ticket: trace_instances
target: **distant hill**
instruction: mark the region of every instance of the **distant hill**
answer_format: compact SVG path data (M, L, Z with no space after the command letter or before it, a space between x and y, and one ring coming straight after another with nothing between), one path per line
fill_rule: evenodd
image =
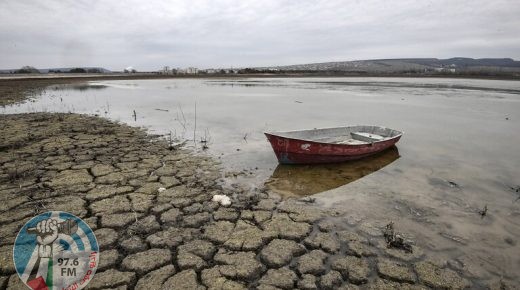
M458 57L448 59L426 58L381 59L334 62L316 63L258 68L259 69L271 69L291 71L334 71L353 72L376 73L424 72L466 72L470 73L487 72L496 72L515 73L520 72L520 61L516 61L510 58L486 58L478 59Z
M81 70L83 70L88 73L111 73L111 71L101 67L66 67L64 68L50 68L38 69L36 70L43 74L48 73L73 73L75 69L78 72L84 72ZM3 69L5 70L0 70L0 73L6 74L15 73L21 69Z

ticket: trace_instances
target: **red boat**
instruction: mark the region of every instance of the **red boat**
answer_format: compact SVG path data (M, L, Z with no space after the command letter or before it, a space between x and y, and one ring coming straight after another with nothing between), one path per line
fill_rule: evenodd
M389 148L398 142L404 132L377 126L352 126L350 127L329 128L282 132L274 132L264 133L269 141L278 159L279 163L284 164L301 164L332 163L341 162L358 159L375 154Z

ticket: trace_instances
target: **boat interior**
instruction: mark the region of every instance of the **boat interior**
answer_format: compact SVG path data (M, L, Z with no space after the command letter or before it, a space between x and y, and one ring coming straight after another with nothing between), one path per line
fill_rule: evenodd
M269 133L282 137L304 140L323 143L357 145L367 144L387 140L402 135L402 132L387 128L376 126L353 126L349 127L328 128L320 129L316 129L296 131L278 132Z

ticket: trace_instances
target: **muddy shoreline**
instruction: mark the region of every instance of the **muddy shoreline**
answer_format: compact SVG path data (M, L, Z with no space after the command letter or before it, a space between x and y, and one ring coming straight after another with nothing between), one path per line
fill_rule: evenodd
M421 245L414 245L412 254L400 249L388 248L377 226L367 228L367 222L351 218L348 213L321 209L314 204L293 199L283 200L264 192L223 189L217 182L222 173L216 160L183 149L169 150L166 142L148 135L142 130L95 117L73 114L34 113L13 115L0 115L0 211L0 288L25 289L16 274L12 262L12 244L19 229L32 215L51 210L68 211L84 219L94 230L101 248L101 265L89 289L117 288L122 289L238 289L254 288L265 289L364 289L485 288L498 289L509 286L498 277L493 281L482 281L434 257L424 254ZM29 86L20 85L10 90L22 96L17 101L23 100L28 92L56 83L52 80ZM224 194L232 197L232 205L226 208L210 200L214 194Z

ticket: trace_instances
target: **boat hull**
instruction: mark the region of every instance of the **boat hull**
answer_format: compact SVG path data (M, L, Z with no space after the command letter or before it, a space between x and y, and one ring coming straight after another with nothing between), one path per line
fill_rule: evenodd
M401 135L383 141L358 145L325 143L289 138L268 133L264 133L271 145L280 164L305 164L336 163L359 159L378 153L395 145L399 140Z

